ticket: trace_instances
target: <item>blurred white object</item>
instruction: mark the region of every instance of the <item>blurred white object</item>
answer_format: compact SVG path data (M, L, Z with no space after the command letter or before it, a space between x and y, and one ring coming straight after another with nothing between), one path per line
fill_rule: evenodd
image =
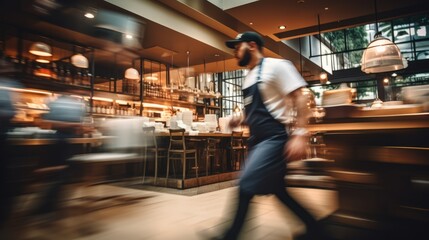
M411 86L403 87L402 89L402 93L403 99L405 103L424 103L429 101L429 85L420 85L416 86Z
M112 141L108 141L106 145L108 149L119 149L134 148L142 146L144 142L144 137L142 131L142 127L143 123L141 118L133 118L129 119L110 119L105 121L104 126L106 129L107 135L114 137Z
M173 118L172 116L169 122L171 123L169 125L171 129L177 129L178 127L177 120L177 116L173 116Z
M143 127L155 127L155 122L143 122Z
M49 104L50 112L44 115L43 118L47 120L55 121L68 122L82 122L85 115L85 106L82 101L72 97L66 96L61 96Z
M199 131L189 131L189 135L192 136L197 136L199 133Z
M200 132L204 132L203 133L207 132L207 128L206 123L199 123L198 126L197 130Z
M153 125L155 126L155 131L162 131L164 127L164 124L159 122L157 122Z
M382 108L383 106L383 101L382 101L378 98L377 97L371 105L371 108Z
M330 105L349 104L352 102L352 88L345 88L343 89L327 90L323 92L322 99L322 104L323 106Z
M192 121L193 117L192 111L184 111L182 114L182 119L183 123L187 125L187 126L191 126L192 125Z
M231 120L231 116L227 117L223 117L219 118L219 127L221 132L224 133L230 133L231 131L231 130L229 126L229 121Z
M207 128L208 131L212 132L216 131L216 130L218 126L217 120L217 116L214 114L206 114L205 117L205 121Z

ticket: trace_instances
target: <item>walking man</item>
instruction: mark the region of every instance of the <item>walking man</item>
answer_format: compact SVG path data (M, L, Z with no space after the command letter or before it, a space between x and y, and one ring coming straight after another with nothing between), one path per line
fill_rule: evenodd
M308 133L305 128L308 118L307 98L302 94L301 88L305 87L306 83L291 62L283 59L267 58L263 56L264 41L260 35L254 32L245 32L226 42L227 47L234 49L234 54L240 67L248 67L249 71L242 85L245 110L245 115L243 119L232 118L230 125L232 129L242 123L249 126L250 131L248 159L240 177L238 205L232 225L219 239L237 239L246 217L251 199L256 195L274 194L281 202L295 213L306 224L306 239L319 239L316 233L316 221L311 214L290 196L285 189L284 177L286 173L286 162L304 158L306 154L306 146L308 139ZM290 134L286 131L287 109L285 102L287 96L291 99L297 112L296 126Z

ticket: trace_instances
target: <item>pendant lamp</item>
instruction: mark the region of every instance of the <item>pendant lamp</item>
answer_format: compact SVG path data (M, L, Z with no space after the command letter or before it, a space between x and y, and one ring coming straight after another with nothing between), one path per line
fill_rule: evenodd
M126 69L125 73L125 77L126 79L139 80L140 78L139 72L134 68L129 68L127 69Z
M75 66L81 68L88 68L88 59L84 56L81 54L76 54L71 57L71 63Z
M48 57L52 56L52 54L51 47L45 43L41 42L36 42L32 44L29 50L30 53L39 56Z
M366 73L379 73L383 72L396 71L407 67L407 60L403 59L399 48L392 42L388 39L382 36L380 31L378 33L377 10L376 0L374 0L376 21L375 22L376 35L375 36L363 53L361 63L361 70Z

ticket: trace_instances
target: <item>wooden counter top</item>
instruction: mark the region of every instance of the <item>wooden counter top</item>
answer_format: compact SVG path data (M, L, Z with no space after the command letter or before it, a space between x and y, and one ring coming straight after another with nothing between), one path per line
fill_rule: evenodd
M394 115L372 116L359 117L349 118L327 119L320 123L313 123L308 125L309 131L317 132L336 131L347 131L370 130L383 130L404 129L408 129L429 128L429 112L424 113L402 114Z
M53 144L57 142L57 139L53 138L11 138L8 140L11 145L28 146L32 146L49 145ZM74 144L88 144L101 142L107 140L114 138L110 136L101 136L103 137L85 138L71 138L67 139L69 143Z

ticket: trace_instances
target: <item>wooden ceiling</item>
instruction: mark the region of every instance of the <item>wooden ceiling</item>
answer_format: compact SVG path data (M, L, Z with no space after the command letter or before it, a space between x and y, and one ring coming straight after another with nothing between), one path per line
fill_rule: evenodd
M289 39L318 33L318 14L320 18L321 31L330 31L368 23L373 23L376 19L380 21L404 16L413 15L424 12L428 12L429 8L429 1L425 0L362 0L356 1L334 0L259 0L237 7L225 10L229 14L264 35L269 36L276 40L285 39ZM286 27L283 31L277 28L282 25Z
M2 22L36 34L85 47L94 47L110 51L104 58L111 59L111 52L129 57L130 59L142 57L181 67L193 66L195 72L211 72L228 71L238 68L230 50L200 41L194 36L176 30L173 23L168 27L138 14L138 11L126 10L102 0L77 0L73 1L63 0L17 0L15 1L2 1L0 10ZM240 6L224 10L204 0L189 1L185 0L127 0L122 3L138 2L142 4L149 3L178 12L191 20L199 22L226 39L234 37L239 31L252 30L259 32L268 40L267 48L272 54L287 58L296 64L300 59L299 54L279 41L314 34L318 29L317 15L319 15L323 31L338 29L375 21L375 6L373 0L348 1L340 0L264 0L256 1ZM414 14L428 11L429 0L377 0L377 16L379 20ZM93 20L84 18L83 13L89 9L104 14L105 18ZM304 70L311 72L317 71L318 66L304 58ZM125 30L120 26L133 26L132 31L135 35L132 40L124 38ZM109 19L123 19L110 24ZM279 30L279 25L285 25L287 29Z

